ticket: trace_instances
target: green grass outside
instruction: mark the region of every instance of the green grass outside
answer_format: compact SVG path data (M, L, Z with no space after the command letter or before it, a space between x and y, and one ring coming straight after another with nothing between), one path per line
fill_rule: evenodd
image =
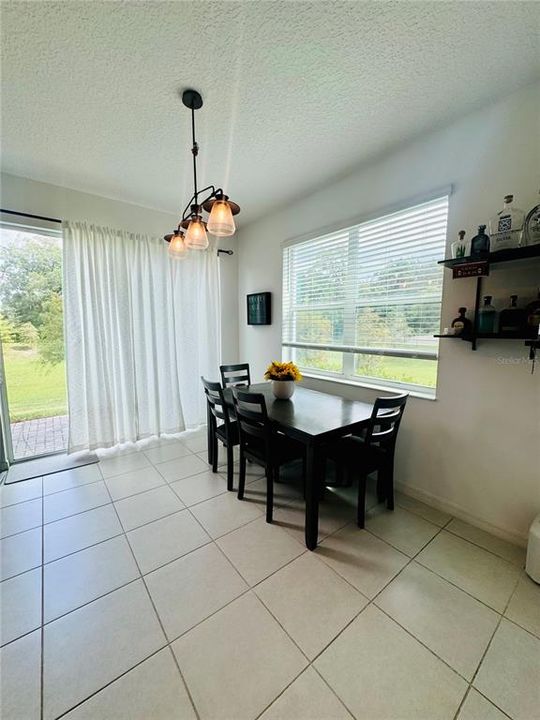
M430 360L397 358L391 357L360 355L356 357L355 371L358 376L390 380L397 382L408 383L431 388L436 388L437 363ZM298 352L297 361L301 367L337 372L342 372L342 354L336 352L303 350Z
M44 364L40 359L36 351L31 349L23 349L17 346L4 346L3 350L10 417L11 422L67 414L67 404L65 380L65 366L64 362L53 366Z

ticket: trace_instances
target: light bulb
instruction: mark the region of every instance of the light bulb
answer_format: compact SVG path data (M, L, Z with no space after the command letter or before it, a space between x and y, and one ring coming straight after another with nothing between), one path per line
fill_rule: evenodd
M230 205L225 199L219 199L214 201L211 210L207 226L210 233L218 237L224 237L233 235L236 229Z
M187 249L184 240L184 236L179 233L175 233L172 237L169 246L169 253L170 257L179 260L185 259L187 256Z
M200 216L199 215L192 217L192 218L188 227L185 238L185 244L187 248L197 250L205 250L209 244L204 224Z

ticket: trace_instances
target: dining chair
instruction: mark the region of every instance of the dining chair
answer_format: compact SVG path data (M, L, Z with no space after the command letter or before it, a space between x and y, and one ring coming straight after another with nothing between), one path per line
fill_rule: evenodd
M220 368L223 388L234 387L234 386L245 385L249 386L251 384L249 364L245 363L243 364L239 364L221 365Z
M394 459L397 436L408 397L408 393L395 396L376 399L369 423L362 434L346 436L325 447L325 458L333 459L339 475L344 469L350 480L353 475L358 475L357 525L363 529L365 522L366 477L373 472L377 471L377 494L380 503L385 500L388 510L394 510Z
M201 377L207 399L208 415L210 426L210 434L212 471L216 474L218 467L218 440L226 447L227 457L227 489L233 491L234 460L233 447L239 444L238 423L231 418L229 408L225 400L220 382L213 382Z
M265 468L267 483L266 510L266 522L271 523L273 515L273 487L274 481L279 481L280 466L298 459L302 459L305 473L304 449L303 445L274 430L268 416L265 398L263 394L249 392L235 386L233 390L234 406L238 424L238 432L240 443L240 462L238 492L238 499L242 500L244 496L246 469L246 461L249 460Z

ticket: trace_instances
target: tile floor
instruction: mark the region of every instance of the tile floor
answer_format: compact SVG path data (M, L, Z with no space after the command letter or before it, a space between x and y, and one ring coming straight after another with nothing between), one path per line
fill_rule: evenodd
M370 487L366 530L354 526L354 491L331 491L321 508L320 545L313 554L303 546L303 501L294 482L295 468L287 469L288 482L277 485L275 524L264 523L265 482L258 467L250 466L245 502L226 492L226 476L209 472L205 456L205 434L204 429L176 438L103 454L98 463L0 489L1 619L1 715L4 720L54 719L85 720L219 719L230 720L361 720L535 720L540 714L540 589L523 572L524 551L399 493L394 514L377 505Z

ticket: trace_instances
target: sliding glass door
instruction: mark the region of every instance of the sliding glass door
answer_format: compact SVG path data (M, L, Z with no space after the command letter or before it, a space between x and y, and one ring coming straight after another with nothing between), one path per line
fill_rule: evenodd
M12 462L62 451L67 447L67 406L65 377L62 286L62 239L60 231L16 225L1 221L0 226L0 352L0 406L7 459Z

